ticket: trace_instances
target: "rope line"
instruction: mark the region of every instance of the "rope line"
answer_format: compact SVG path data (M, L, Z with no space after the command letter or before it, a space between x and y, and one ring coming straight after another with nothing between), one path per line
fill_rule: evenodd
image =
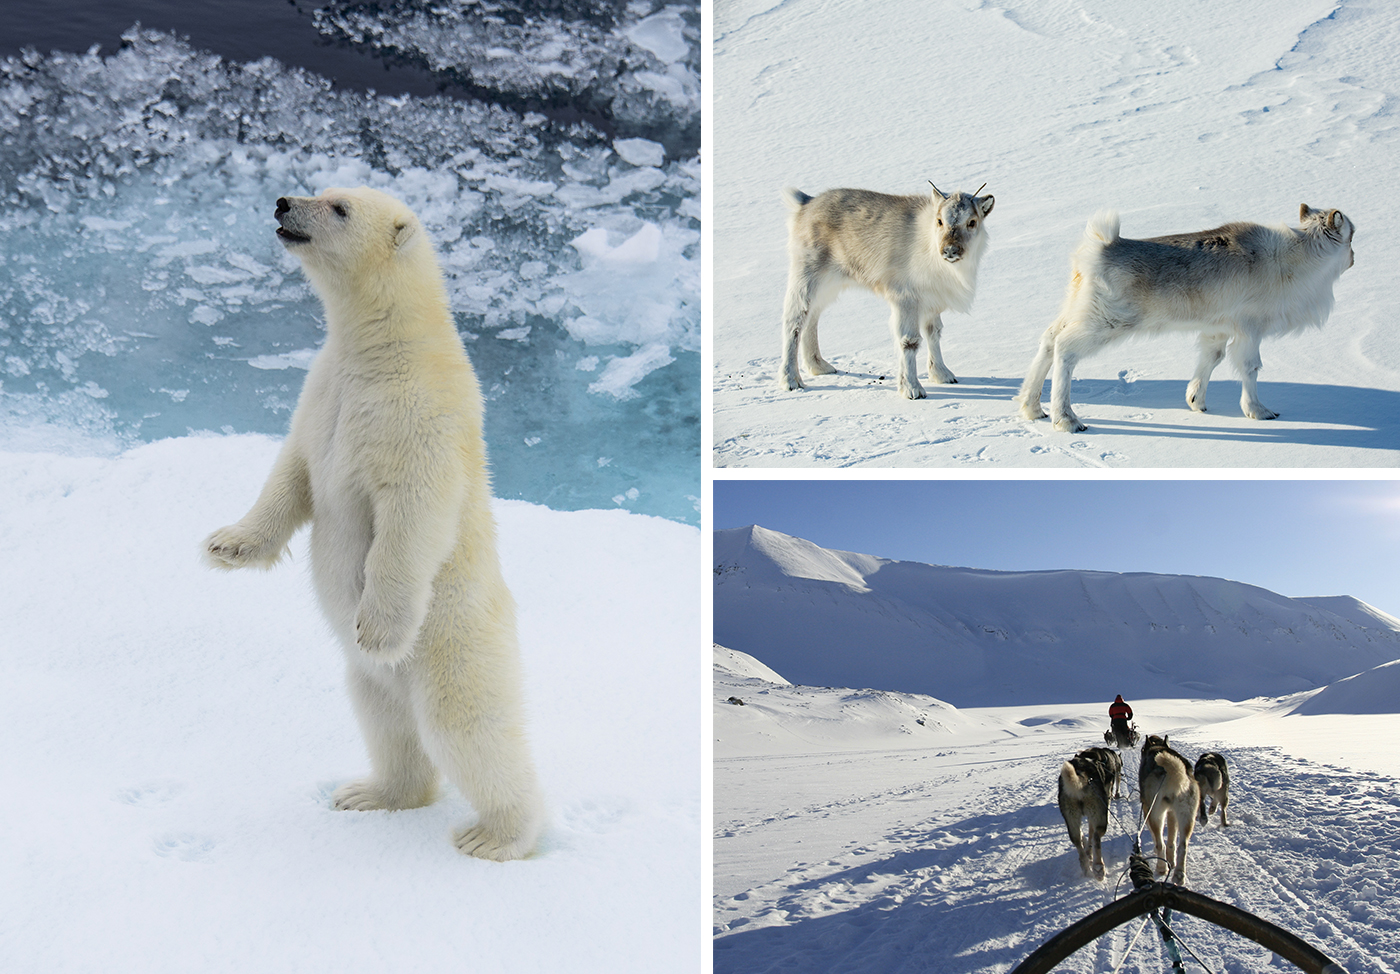
M1132 939L1118 963L1110 974L1118 974L1123 965L1131 954L1139 938L1150 921L1150 917L1144 919L1137 932Z
M1167 924L1170 920L1170 909L1164 909L1161 925L1170 936L1182 947L1210 974L1215 974L1211 969L1178 933Z

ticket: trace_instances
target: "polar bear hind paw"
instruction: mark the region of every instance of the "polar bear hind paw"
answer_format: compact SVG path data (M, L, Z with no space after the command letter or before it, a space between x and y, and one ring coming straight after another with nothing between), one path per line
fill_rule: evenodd
M454 843L460 852L479 858L501 862L525 858L532 853L535 843L534 835L504 834L479 823L454 833Z
M334 807L339 810L367 811L372 810L397 810L420 807L432 803L434 790L412 797L391 794L374 778L368 777L349 782L336 789L331 796Z

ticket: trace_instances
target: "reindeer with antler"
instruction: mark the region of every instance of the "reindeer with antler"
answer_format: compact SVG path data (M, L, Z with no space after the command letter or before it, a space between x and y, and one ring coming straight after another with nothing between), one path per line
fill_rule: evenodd
M994 196L963 192L944 194L931 182L932 194L901 196L854 189L834 189L813 197L793 188L783 193L791 211L789 226L790 271L782 324L782 361L779 386L789 391L804 388L798 361L809 375L831 374L838 370L820 355L817 332L819 316L847 286L863 286L886 300L892 308L891 327L896 348L899 393L913 400L927 396L917 376L917 352L926 341L929 381L948 384L958 381L942 360L940 345L943 311L969 312L973 300L979 261L988 241L984 221L994 207Z

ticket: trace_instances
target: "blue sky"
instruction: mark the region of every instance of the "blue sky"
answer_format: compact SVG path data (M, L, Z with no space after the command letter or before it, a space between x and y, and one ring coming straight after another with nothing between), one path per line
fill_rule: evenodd
M1254 584L1291 597L1351 595L1400 617L1400 481L1187 480L1045 481L743 481L714 480L714 526L718 529L757 524L831 548L928 563L1004 570L1087 569L1219 576Z

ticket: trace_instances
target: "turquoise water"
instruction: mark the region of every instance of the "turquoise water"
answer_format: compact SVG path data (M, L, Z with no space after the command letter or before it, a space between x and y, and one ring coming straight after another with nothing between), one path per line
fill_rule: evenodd
M248 26L207 25L211 48L160 30L124 28L119 43L72 41L44 54L33 49L0 61L0 443L33 445L36 435L109 447L198 431L282 433L322 331L319 305L272 234L275 198L364 182L399 196L418 212L439 248L457 323L488 399L487 430L498 495L569 509L617 506L694 523L699 492L698 53L695 8L601 7L586 21L566 4L541 4L544 15L514 24L482 4L451 8L399 3L388 13L352 4L278 5L279 31L260 21L246 1L231 8ZM280 60L237 54L260 33L305 33L282 57L313 61L317 49L337 52L336 80ZM432 85L437 94L366 91L382 73L403 90ZM101 28L77 16L72 23L97 35Z

